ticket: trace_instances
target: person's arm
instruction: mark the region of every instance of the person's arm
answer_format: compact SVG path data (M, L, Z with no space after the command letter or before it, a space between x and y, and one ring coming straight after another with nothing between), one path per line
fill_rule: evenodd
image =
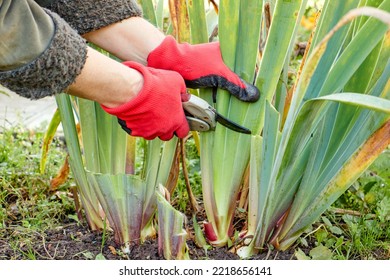
M0 83L20 95L32 99L37 99L63 92L99 102L106 112L118 117L121 125L130 134L148 139L159 137L164 140L170 140L175 134L179 137L185 137L189 129L181 104L181 95L186 94L185 82L180 75L171 71L151 69L136 63L122 64L88 47L84 39L61 18L56 14L47 10L43 10L33 1L16 1L0 0L0 34L7 35L7 40L0 41L0 54L12 49L13 55L6 55L0 56ZM20 25L23 21L23 26L16 30L24 33L15 35L6 28ZM32 26L31 30L35 32L26 33L24 25ZM34 49L29 50L23 47L27 45ZM28 51L27 55L22 51Z
M160 30L144 19L140 17L133 17L120 21L99 29L81 35L87 40L108 51L124 61L130 60L131 61L136 61L145 65L147 65L147 59L150 53L160 45L166 37Z
M40 5L51 10L58 14L73 28L81 35L89 41L108 51L124 61L135 61L146 65L147 54L161 43L165 36L151 24L142 18L142 13L141 9L135 0L34 0ZM124 44L128 47L123 48Z
M155 27L143 18L137 17L132 17L119 22L115 23L97 30L89 32L83 35L88 41L92 42L123 60L128 60L137 61L145 65L155 68L174 71L180 74L185 80L187 87L194 88L221 88L226 90L241 101L254 102L259 99L260 94L257 88L253 85L242 79L230 69L225 64L222 58L220 47L218 42L193 45L186 43L180 44L171 36L166 36Z
M107 107L117 107L128 102L136 96L143 86L143 76L137 71L113 60L91 48L87 48L87 58L84 66L81 72L76 78L74 82L64 91L67 93L76 96L95 101Z
M196 88L209 87L218 87L226 90L242 101L253 102L259 99L260 93L255 86L242 79L224 64L218 43L194 45L186 44L179 44L170 36L166 36L150 23L141 17L140 10L135 0L94 0L72 0L40 0L47 2L51 2L47 7L58 13L76 29L83 37L125 61L135 61L154 68L169 70L179 73L184 79L188 87Z
M0 45L0 83L19 94L29 98L36 99L62 92L93 100L109 107L116 107L129 101L139 92L143 84L143 77L139 72L123 65L88 47L84 39L56 14L43 9L33 1L22 1L0 0L0 35L2 39Z

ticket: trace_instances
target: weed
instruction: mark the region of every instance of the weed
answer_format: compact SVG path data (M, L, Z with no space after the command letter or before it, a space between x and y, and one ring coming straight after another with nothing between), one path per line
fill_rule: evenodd
M18 128L0 133L0 227L3 227L16 224L26 228L41 229L51 228L67 218L68 214L74 212L73 201L71 196L67 191L67 185L55 193L49 192L50 181L63 162L65 157L65 152L63 144L57 140L53 142L48 158L48 172L45 174L39 174L39 165L41 149L41 143L43 134L26 131Z
M390 150L386 150L381 155L359 179L334 203L332 208L328 210L314 226L316 229L310 228L307 232L308 234L300 239L300 244L308 248L310 242L315 243L311 246L322 248L325 247L332 253L331 259L389 259L390 237L390 168L389 164L390 154ZM305 255L302 250L297 250L296 257L303 259L312 258L312 256Z
M53 228L68 220L68 215L74 213L74 204L73 199L68 189L70 183L68 182L55 192L49 190L50 182L64 161L66 153L63 143L57 138L51 145L48 157L48 165L45 174L39 174L39 164L41 156L41 144L43 137L43 133L28 131L18 127L6 131L0 134L0 241L4 239L6 244L12 248L16 256L25 259L37 259L32 243L36 232L42 233L46 230ZM18 234L14 233L16 227Z

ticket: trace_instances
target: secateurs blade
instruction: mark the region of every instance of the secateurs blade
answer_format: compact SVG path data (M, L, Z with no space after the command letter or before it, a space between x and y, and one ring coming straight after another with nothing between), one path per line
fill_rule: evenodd
M187 120L192 131L200 131L202 132L216 129L215 128L217 123L219 123L224 126L234 131L241 133L247 134L251 134L250 130L228 119L220 114L208 103L204 100L194 95L190 95L188 101L183 102L183 106L186 116Z

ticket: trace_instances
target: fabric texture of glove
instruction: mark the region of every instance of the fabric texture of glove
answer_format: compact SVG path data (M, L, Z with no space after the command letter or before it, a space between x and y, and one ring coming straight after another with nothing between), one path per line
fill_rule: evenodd
M81 72L86 60L87 54L87 46L85 40L62 19L57 15L48 10L44 10L52 17L55 27L54 36L46 50L39 56L31 62L18 68L7 71L0 71L0 84L6 87L20 95L32 99L38 99L59 93L66 89L69 85L73 83L76 78Z
M128 18L136 16L142 16L142 11L135 0L54 0L50 1L44 0L36 0L36 2L58 14L82 35Z
M226 66L223 61L220 50L220 46L218 42L193 45L186 43L178 44L172 36L167 36L161 44L149 54L147 60L148 66L160 69L165 69L178 72L184 79L188 87L193 88L218 87L227 90L234 96L243 101L254 102L258 100L260 95L259 90L253 85L248 83L239 77Z
M133 136L139 136L149 140L159 137L162 140L166 141L170 139L175 135L182 139L189 133L189 127L182 106L182 101L186 101L188 97L184 80L178 73L171 71L156 69L144 66L135 62L124 62L125 65L138 71L143 75L144 81L143 87L136 97L135 97L127 103L115 108L111 108L101 105L106 112L117 117L120 124L125 131Z

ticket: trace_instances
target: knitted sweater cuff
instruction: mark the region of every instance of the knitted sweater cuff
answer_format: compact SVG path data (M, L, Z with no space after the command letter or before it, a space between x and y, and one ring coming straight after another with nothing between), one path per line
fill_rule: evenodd
M82 35L120 21L131 17L142 16L142 12L139 6L136 2L136 0L60 0L53 0L47 7L47 8L57 13L75 29Z

